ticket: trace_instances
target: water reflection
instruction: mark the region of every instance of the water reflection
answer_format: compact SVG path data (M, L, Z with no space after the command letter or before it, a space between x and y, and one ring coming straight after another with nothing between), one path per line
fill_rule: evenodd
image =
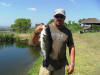
M15 43L13 42L0 42L0 49L2 48L6 48L13 47L11 46Z
M16 47L21 48L29 48L29 52L32 56L36 57L36 58L40 56L40 49L41 51L40 47L34 46L33 48L32 46L30 47L27 42L17 42L16 45Z
M29 47L27 43L28 42L16 42L16 47L21 48L25 48Z
M2 49L1 48L6 48L13 47L14 44L15 44L17 48L28 48L29 50L30 55L31 55L37 58L38 57L40 56L40 52L41 48L36 46L37 47L33 46L35 47L30 47L27 42L19 42L21 41L15 43L16 42L4 42L0 43L0 49L1 51Z
M40 56L40 52L41 48L39 47L29 47L29 51L32 56L36 57L36 58Z

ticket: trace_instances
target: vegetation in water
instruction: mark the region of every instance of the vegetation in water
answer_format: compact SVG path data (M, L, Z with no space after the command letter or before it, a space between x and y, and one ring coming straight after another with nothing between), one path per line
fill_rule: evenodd
M14 34L10 34L0 33L0 42L2 42L6 41L7 42L14 41L15 37L14 39Z

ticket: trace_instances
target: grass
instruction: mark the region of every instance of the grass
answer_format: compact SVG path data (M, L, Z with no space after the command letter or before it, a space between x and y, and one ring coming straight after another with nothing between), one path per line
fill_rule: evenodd
M35 63L34 63L33 67L28 73L28 75L38 75L40 66L41 66L41 63L42 57L39 57Z
M100 75L100 70L99 72L100 68L100 39L99 41L100 36L100 32L91 33L87 33L81 34L78 32L74 33L73 34L75 44L76 52L75 68L75 69L72 75ZM38 75L40 64L41 66L41 57L33 64L33 68L28 72L28 75ZM67 52L68 60L70 57L68 55L68 49ZM66 67L66 73L67 71L67 65ZM67 75L67 74L68 73L64 74Z
M0 33L0 42L4 42L13 41L14 39L14 38L13 34L7 33Z
M32 45L32 37L33 33L22 33L10 32L6 31L8 32L0 31L0 41L6 41L4 42L15 40L15 41L28 40L28 44L31 45Z
M33 45L32 40L33 33L14 33L14 38L15 36L16 40L28 40L28 44L31 45Z
M15 33L14 35L15 37L19 37L20 39L21 40L30 39L30 38L32 34L30 33Z
M78 33L74 34L74 37L76 49L76 62L75 73L74 71L73 75L99 75L100 73L99 71L100 67L100 58L99 60L100 56L100 49L99 51L100 47L99 45L100 43L100 39L99 41L100 36L100 32L95 32L97 33L88 33L80 34Z

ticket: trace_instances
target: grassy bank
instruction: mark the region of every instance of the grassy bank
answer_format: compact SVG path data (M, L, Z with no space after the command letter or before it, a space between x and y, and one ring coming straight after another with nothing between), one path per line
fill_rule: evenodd
M24 40L28 39L29 41L30 37L31 39L32 33L14 33L14 37L19 37L21 39L19 40Z
M99 47L100 42L99 37L100 39L100 32L91 33L87 33L81 34L78 32L74 33L73 34L75 44L76 52L76 59L75 70L73 74L71 75L98 75L100 74L100 70L99 72L100 68L100 45ZM31 75L38 75L40 64L41 66L41 56L34 64L32 69L30 70L28 74ZM66 73L67 71L67 65L66 67ZM68 53L67 51L67 55L68 57ZM65 74L67 75L67 73ZM68 58L69 60L69 57Z
M0 42L4 42L13 41L27 41L29 45L32 45L32 37L33 33L22 33L10 32L0 32Z
M14 41L14 35L9 33L0 33L0 42L5 42Z
M41 66L41 63L42 57L39 57L35 63L34 63L33 67L28 73L28 75L38 75L40 66Z

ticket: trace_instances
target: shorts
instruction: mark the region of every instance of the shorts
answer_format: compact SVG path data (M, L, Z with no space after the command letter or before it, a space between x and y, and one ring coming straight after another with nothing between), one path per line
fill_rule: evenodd
M62 67L61 69L54 71L50 71L44 67L42 65L40 68L39 75L65 75L65 67Z

